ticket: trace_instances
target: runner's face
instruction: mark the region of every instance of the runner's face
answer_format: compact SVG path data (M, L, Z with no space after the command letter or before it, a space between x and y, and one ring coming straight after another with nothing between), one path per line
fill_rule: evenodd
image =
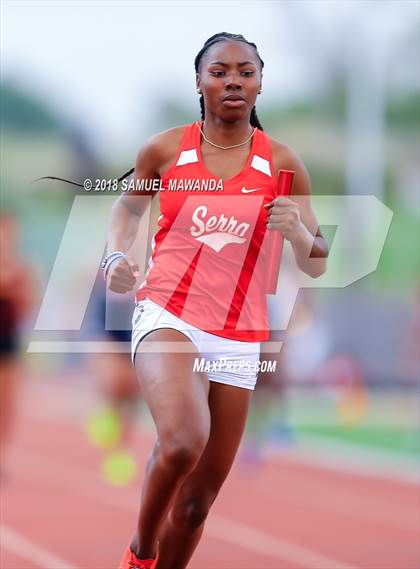
M235 121L249 116L254 105L261 86L261 66L253 48L242 42L234 41L225 41L217 43L208 49L202 57L199 73L197 75L197 86L203 93L206 111L220 117L225 120Z

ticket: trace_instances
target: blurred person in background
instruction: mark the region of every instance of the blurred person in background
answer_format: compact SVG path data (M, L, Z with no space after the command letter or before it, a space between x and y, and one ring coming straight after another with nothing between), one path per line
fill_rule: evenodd
M296 301L287 331L271 330L271 341L283 341L281 351L275 354L267 354L265 358L276 361L275 372L263 372L259 374L258 383L250 412L245 442L241 456L246 463L258 465L262 464L271 451L287 448L295 443L295 434L288 415L288 390L298 387L313 384L318 376L319 370L327 360L331 345L331 334L326 322L319 318L315 308L311 289L301 289ZM295 267L288 267L287 276L283 271L283 280L280 287L282 297L288 296L288 289L295 291L297 272ZM269 297L270 316L276 321L284 321L285 316L284 309L277 297ZM285 262L292 260L285 257Z
M91 442L104 450L105 454L102 469L105 479L112 484L121 485L130 483L136 475L136 462L129 449L132 443L141 396L141 392L131 360L130 354L125 351L125 346L131 344L131 323L133 299L130 295L115 294L110 291L107 296L102 273L97 278L92 296L93 307L86 313L90 335L107 343L112 341L114 345L108 351L93 355L89 360L89 369L95 381L99 401L97 406L89 417L87 424L87 433Z
M122 423L121 442L128 442L130 438L136 409L140 396L140 387L134 371L129 353L121 352L109 352L98 357L95 365L100 377L99 390L103 397L115 410L120 417ZM115 310L122 314L132 315L132 299L121 295L112 294L112 298L108 300L108 309ZM109 329L104 331L108 340L119 343L122 347L126 344L131 342L131 330L119 329L113 330ZM105 296L100 299L101 314L104 318L106 305Z
M301 289L294 309L290 327L288 329L284 347L282 348L283 372L288 379L288 384L308 384L314 382L320 368L326 361L331 351L332 345L332 332L328 324L315 309L313 293L310 289Z
M15 419L19 386L19 382L22 377L22 365L20 355L20 333L23 322L29 315L35 304L35 281L31 265L23 258L19 249L19 241L18 222L14 214L10 211L2 210L0 214L0 461L0 475L4 475L7 444L11 441L13 425Z
M257 386L252 400L243 444L241 448L240 458L244 466L262 466L273 443L277 447L287 447L294 443L294 435L288 423L288 412L287 391L290 379L288 376L284 358L285 344L289 339L284 330L280 329L288 319L289 303L287 299L293 297L298 279L298 272L293 256L284 251L282 257L282 270L276 294L268 296L268 305L270 317L270 341L282 343L281 348L278 352L266 354L260 359L275 363L275 369L271 371L259 371ZM293 314L296 315L296 306Z
M288 329L280 360L280 372L289 387L295 387L314 388L333 402L337 424L341 427L353 427L365 421L368 413L368 391L365 380L365 374L361 361L352 353L334 352L334 329L320 310L316 310L314 294L310 289L302 289L299 293L298 300L295 306L291 324Z
M258 252L266 229L279 231L291 242L298 267L315 278L325 271L328 248L308 199L301 206L290 198L276 198L276 175L281 168L295 171L293 194L310 196L310 179L301 160L289 147L266 136L256 114L255 102L261 88L263 62L255 45L240 35L221 33L208 39L195 59L197 90L200 95L202 121L171 129L153 137L139 151L133 181L160 179L164 185L175 179L223 180L222 201L216 194L206 195L203 191L186 201L187 192L159 192L161 212L155 250L146 277L136 293L137 304L133 318L132 356L144 397L155 421L158 437L147 468L137 529L124 554L120 569L182 569L186 567L202 535L207 514L232 466L244 429L251 394L256 384L256 371L233 371L226 366L209 372L194 371L195 356L206 356L209 363L221 361L225 356L231 363L246 360L258 361L260 341L268 340L264 281L259 281L259 288L231 298L229 290L239 282L231 272L240 263L241 279L250 282L256 259L239 259L242 242ZM127 254L135 236L142 211L137 195L123 193L114 205L108 232L108 253L103 264L109 288L117 293L126 293L135 287L139 269ZM171 229L181 210L189 227L197 212L192 210L198 199L203 200L212 211L239 217L245 227L257 227L245 239L231 238L227 229L205 235L198 250L204 258L206 270L196 270L198 256L185 262L191 250L198 251L193 232ZM174 345L174 352L149 353L150 342L164 342ZM234 323L226 323L226 301L237 316ZM193 352L176 351L177 342L188 342ZM236 327L239 315L247 314L249 327ZM202 293L198 302L191 293L192 286L200 286ZM242 195L260 191L261 199ZM255 198L260 205L255 219ZM145 189L141 195L151 195Z

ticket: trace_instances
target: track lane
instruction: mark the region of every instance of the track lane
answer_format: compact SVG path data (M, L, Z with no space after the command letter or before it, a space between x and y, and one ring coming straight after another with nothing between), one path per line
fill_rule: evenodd
M416 540L418 528L416 503L419 489L414 485L339 472L294 462L286 455L269 461L264 469L246 469L237 461L210 515L203 539L191 563L191 569L223 569L233 567L244 569L337 569L341 566L359 569L417 569L420 565L420 554ZM141 475L132 487L117 489L106 484L98 474L102 453L88 444L83 431L84 417L92 402L84 396L80 406L80 394L73 387L48 385L37 386L37 406L34 413L33 397L23 399L14 447L9 455L10 479L4 489L2 519L11 529L40 547L84 569L112 569L117 563L135 523L140 491ZM133 440L133 450L138 458L140 472L143 472L153 441L150 431L146 429ZM17 567L15 553L6 551L4 569L33 569L27 560ZM28 393L33 395L35 385L31 385ZM39 391L49 393L44 400Z

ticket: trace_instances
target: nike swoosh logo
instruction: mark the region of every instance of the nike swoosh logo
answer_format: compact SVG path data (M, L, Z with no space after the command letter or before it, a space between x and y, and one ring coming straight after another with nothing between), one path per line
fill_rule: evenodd
M262 188L248 189L247 189L244 187L242 187L241 192L244 193L249 193L257 191L262 190Z

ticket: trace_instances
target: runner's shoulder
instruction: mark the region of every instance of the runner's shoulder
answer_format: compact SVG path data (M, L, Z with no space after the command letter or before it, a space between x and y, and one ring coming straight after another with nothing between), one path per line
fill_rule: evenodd
M287 144L281 143L270 137L268 137L271 143L272 149L272 158L275 175L277 176L280 169L289 170L293 171L295 173L294 180L291 192L291 195L310 195L312 194L310 177L307 169L303 161L295 150Z
M290 145L280 142L269 136L268 137L271 144L273 166L276 173L277 173L279 169L287 169L295 171L305 169L305 167L302 160L294 149Z
M137 158L137 164L146 160L152 165L156 173L160 174L167 164L173 160L177 152L187 125L179 126L157 133L152 136L144 143L139 152Z

